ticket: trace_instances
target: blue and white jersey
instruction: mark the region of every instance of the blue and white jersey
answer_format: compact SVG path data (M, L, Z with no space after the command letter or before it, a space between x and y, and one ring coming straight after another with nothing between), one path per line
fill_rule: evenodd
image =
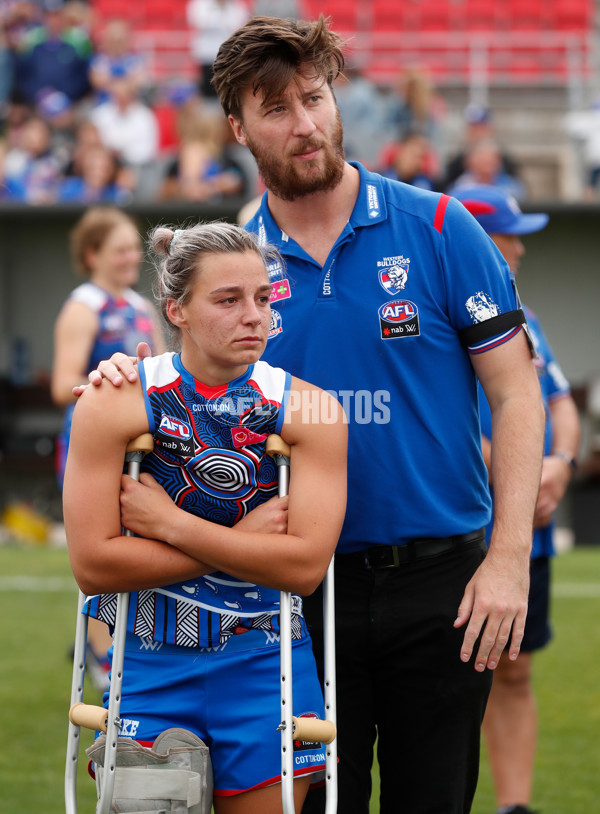
M110 358L117 350L135 357L138 342L151 343L153 338L153 314L149 301L132 289L126 289L120 297L116 298L94 283L88 282L79 286L71 292L69 299L86 304L97 316L99 321L98 332L93 345L88 363L88 371L96 369L101 361Z
M481 453L476 379L469 354L484 351L515 336L520 326L501 331L490 328L482 339L467 349L461 343L460 330L517 309L516 297L507 265L489 237L458 201L381 177L355 164L360 173L360 188L353 213L322 267L277 226L269 211L266 194L257 213L245 228L258 234L260 241L275 244L285 258L285 268L274 266L269 269L273 287L271 333L263 358L332 393L341 401L349 420L349 484L348 507L338 551L353 552L374 544L402 544L411 539L464 534L487 525L491 508L486 472Z
M138 342L146 342L152 346L154 322L150 303L142 296L132 289L126 289L120 297L116 298L99 286L87 281L74 289L68 299L85 304L98 317L98 330L92 346L86 372L96 369L101 361L109 358L119 351L135 357ZM71 403L65 410L62 430L57 442L56 468L59 485L62 488L70 435L72 419L75 403Z
M254 508L277 494L277 474L275 464L265 452L266 439L270 433L279 433L283 422L291 378L289 374L262 361L250 366L244 375L225 385L210 388L197 380L183 367L179 354L167 353L142 361L140 371L150 429L155 441L154 451L144 459L142 469L152 474L179 507L193 514L220 525L232 526ZM278 632L279 594L277 590L249 583L222 572L216 572L191 580L131 594L128 630L137 635L176 645L210 647L224 643L229 637L252 629L265 631L267 639ZM114 623L115 594L93 598L89 603L89 613L110 624ZM293 637L300 638L305 634L300 598L293 597Z
M554 355L553 351L536 314L524 305L528 326L537 355L535 364L539 379L545 414L544 456L550 455L553 447L553 432L552 417L549 407L553 401L570 395L570 386ZM547 526L534 529L531 557L551 556L555 553L553 541L554 522ZM491 438L492 425L490 408L482 388L479 384L481 424L482 433L487 439ZM489 544L492 527L491 522L486 529L486 538Z

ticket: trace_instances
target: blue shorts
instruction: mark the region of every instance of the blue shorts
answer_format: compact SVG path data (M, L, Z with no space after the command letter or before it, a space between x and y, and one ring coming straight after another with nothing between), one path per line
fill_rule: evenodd
M531 652L541 649L548 644L552 637L552 630L549 619L550 599L550 557L539 557L530 560L530 578L529 601L524 634L521 648L522 652Z
M191 730L209 746L214 774L215 796L235 795L281 781L281 735L277 728L281 722L280 701L280 658L278 641L265 645L265 633L257 630L231 637L228 643L217 648L191 648L162 644L128 634L125 654L121 708L122 735L149 746L162 731L174 726ZM293 707L295 716L324 717L323 697L317 675L310 637L293 642ZM296 742L294 749L294 776L319 773L319 780L325 765L325 750L322 744L304 744Z

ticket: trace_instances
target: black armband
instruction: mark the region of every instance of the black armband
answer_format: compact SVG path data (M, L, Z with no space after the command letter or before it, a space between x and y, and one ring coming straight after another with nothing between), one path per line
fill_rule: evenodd
M481 322L466 327L459 331L458 334L462 345L467 348L487 339L490 339L520 325L526 325L526 318L522 309L518 309L512 311L506 312Z

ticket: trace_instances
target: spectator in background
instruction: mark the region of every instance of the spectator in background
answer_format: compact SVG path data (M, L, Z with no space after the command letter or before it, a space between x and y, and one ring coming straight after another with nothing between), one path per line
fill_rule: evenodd
M71 175L60 182L57 192L57 202L64 203L79 203L92 204L109 203L123 205L131 200L132 194L126 183L119 175L119 165L113 154L102 145L96 145L88 148L82 155L80 161L80 174Z
M152 108L157 120L159 132L159 151L162 157L170 158L176 154L181 143L183 131L188 121L195 122L201 120L205 111L205 107L199 93L195 82L183 80L176 80L161 84L158 88Z
M177 157L173 162L159 195L161 199L178 199L197 202L213 200L230 195L241 195L244 190L244 179L241 170L228 159L225 152L225 126L230 127L222 116L214 115L204 117L194 130L189 130L184 137Z
M187 16L189 25L192 30L192 55L199 68L200 73L198 86L202 96L217 101L216 93L211 83L213 72L212 66L220 46L234 31L245 23L250 18L250 8L243 0L189 0L187 7Z
M304 4L299 0L254 0L252 7L253 16L268 16L277 17L285 19L304 19L305 15Z
M446 164L444 187L449 188L465 171L465 160L473 145L483 140L496 139L495 130L492 112L488 107L471 102L464 110L464 120L465 126L461 150ZM518 178L518 168L516 162L502 148L500 152L503 172L510 176Z
M7 151L4 162L4 171L3 184L5 188L5 199L32 204L49 204L55 200L56 188L60 175L60 166L51 149L51 132L47 123L39 117L31 116L22 127L18 146L14 146Z
M583 197L589 201L599 200L600 194L600 95L588 110L571 111L565 118L565 127L568 134L577 144L581 151L584 168Z
M126 77L130 82L132 89L139 93L144 87L146 82L146 61L143 55L135 51L132 44L131 27L127 20L119 18L114 18L105 22L100 35L97 51L91 60L89 71L90 82L96 93L96 102L101 103L107 101L110 96L110 87L115 76Z
M40 25L42 21L42 11L39 3L31 0L1 0L0 16L4 26L8 47L15 52L19 51L30 31Z
M9 104L12 96L14 76L13 54L9 42L2 10L0 10L0 128L1 130L8 114Z
M392 132L395 138L402 139L407 133L419 133L427 138L439 157L443 154L445 147L443 140L442 123L446 113L445 103L435 90L428 72L417 66L413 66L401 71L391 93L384 96L384 119L383 126L386 132Z
M480 140L471 145L464 159L464 172L445 190L451 195L462 188L483 185L495 186L516 199L522 200L527 196L525 187L518 177L511 175L503 168L502 155L497 142L490 138Z
M62 0L43 0L44 17L43 24L34 28L24 37L16 59L15 72L15 90L30 105L36 105L38 93L48 88L62 92L73 102L79 102L89 94L88 68L90 55L90 46L81 33L69 27L68 19L64 16Z
M81 380L110 349L132 350L140 339L150 342L158 353L165 349L159 318L152 303L134 290L139 278L142 250L137 225L124 213L115 207L90 207L78 221L70 235L70 245L75 272L85 279L71 294L63 306L55 324L51 395L55 404L65 408L63 429L57 441L57 480L62 488L75 402L72 392L73 383ZM95 687L103 692L108 686L108 664L107 650L113 643L106 626L96 620L90 620L86 663Z
M59 91L49 89L39 92L36 108L38 115L47 122L51 135L51 149L58 162L61 172L65 171L71 160L75 142L76 117L77 115L76 108L65 94Z
M113 76L110 86L110 96L108 100L94 108L89 115L90 121L97 127L103 144L112 151L121 162L136 173L136 196L142 198L153 198L155 191L155 169L152 165L158 155L159 135L157 119L152 110L140 100L134 82L125 76Z
M375 165L379 151L389 138L390 127L386 129L384 110L378 88L363 72L355 58L353 62L349 61L342 75L337 78L334 90L344 130L344 146L347 159L361 161L371 168Z
M552 634L549 618L550 588L550 560L554 553L554 511L564 496L572 475L579 446L580 430L578 412L567 381L561 370L537 317L530 309L525 308L528 324L537 353L536 364L546 415L545 440L541 482L534 518L533 545L531 553L529 603L524 635L519 658L511 662L504 652L496 670L483 724L496 792L498 814L534 814L530 807L537 735L536 705L532 684L532 655L551 641ZM516 275L525 250L520 236L539 231L547 224L548 216L542 213L522 214L515 200L496 188L480 186L460 190L456 195L490 236L507 262L512 273ZM492 424L489 405L480 385L479 397L484 458L490 472ZM485 533L489 543L491 523Z
M427 138L419 133L407 133L403 139L385 146L378 158L376 171L386 177L428 190L435 190L438 169L436 156Z

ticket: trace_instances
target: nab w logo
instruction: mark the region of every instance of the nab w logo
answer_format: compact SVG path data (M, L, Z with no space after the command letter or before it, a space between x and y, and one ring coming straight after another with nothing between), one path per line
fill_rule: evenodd
M280 636L272 631L264 631L266 638L266 643L269 644L278 643L280 640Z
M380 335L382 339L389 339L410 336L420 336L418 307L411 301L398 299L384 303L378 310L379 321L380 325Z
M162 647L162 642L157 641L153 640L148 637L140 637L140 650L142 650L154 652L158 652Z
M186 423L175 418L163 414L159 429L167 435L182 439L183 440L189 440L192 435L191 427Z

